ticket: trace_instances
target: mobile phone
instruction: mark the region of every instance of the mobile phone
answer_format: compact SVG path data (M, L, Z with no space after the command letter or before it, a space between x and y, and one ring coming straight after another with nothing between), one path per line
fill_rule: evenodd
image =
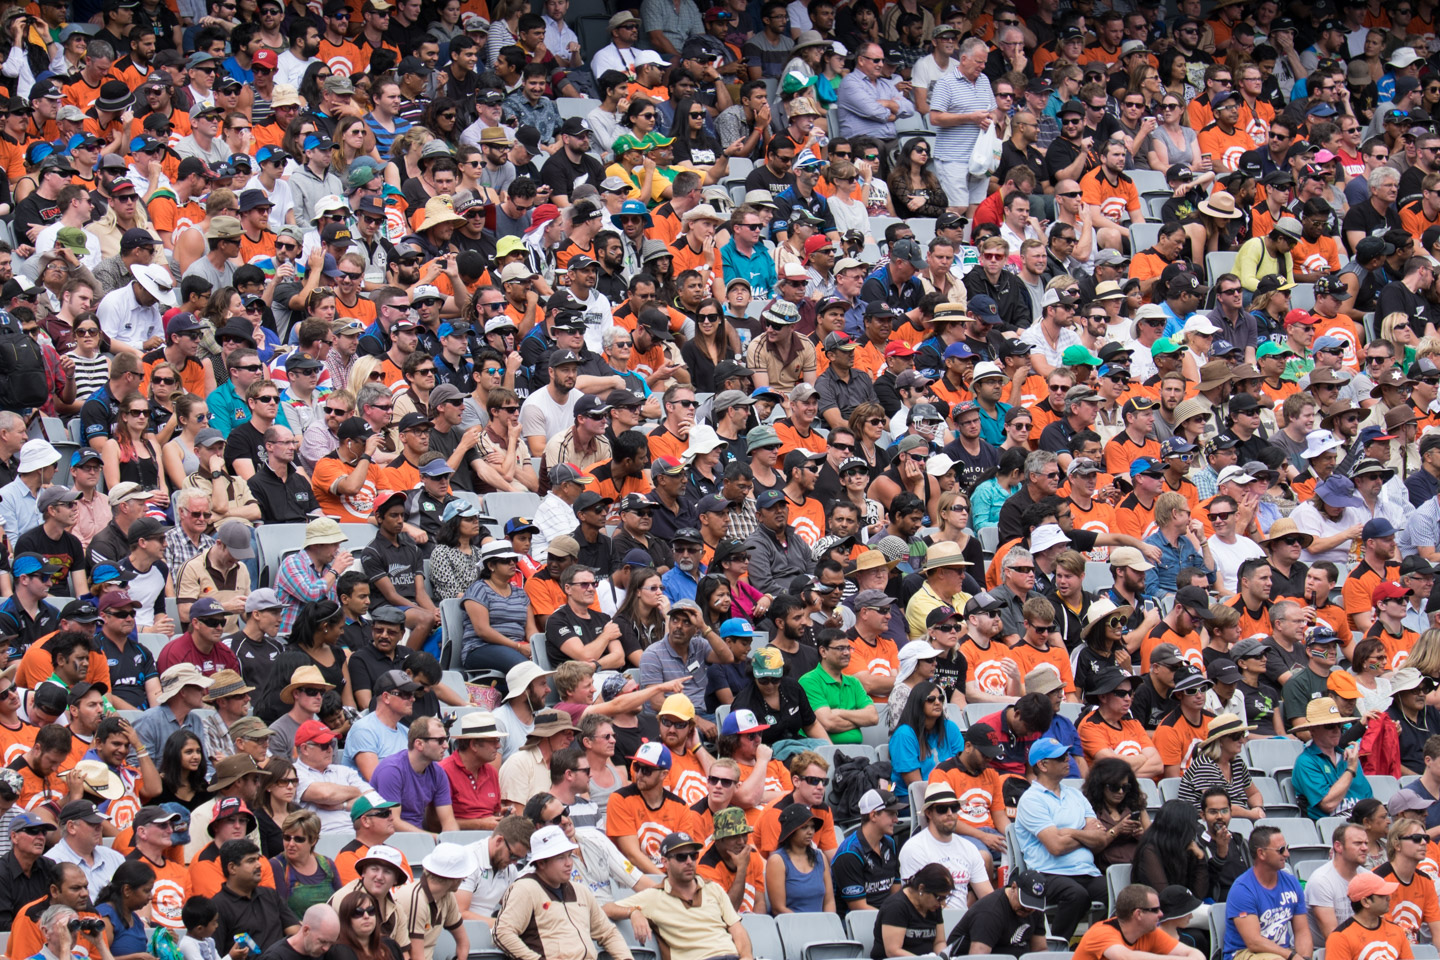
M1128 815L1127 819L1134 820L1138 820L1140 817L1140 811L1134 811Z
M1202 159L1207 161L1212 160L1212 154L1208 153L1202 153Z

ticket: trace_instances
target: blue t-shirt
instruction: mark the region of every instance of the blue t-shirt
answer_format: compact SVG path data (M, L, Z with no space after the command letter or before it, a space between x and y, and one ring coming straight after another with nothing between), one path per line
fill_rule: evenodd
M400 803L402 819L423 830L426 810L431 807L449 806L452 802L449 778L440 768L439 763L430 763L422 774L417 775L409 761L408 750L384 757L374 771L371 781L376 791L387 800Z
M1299 879L1287 872L1279 872L1275 888L1269 889L1262 886L1252 869L1246 871L1232 886L1225 904L1226 918L1224 937L1224 960L1231 960L1234 954L1245 949L1245 944L1234 923L1235 918L1242 915L1253 915L1259 919L1260 935L1283 947L1290 948L1294 946L1292 919L1297 916L1304 918L1306 914L1305 898Z
M1054 716L1050 727L1043 736L1055 739L1069 749L1069 777L1077 778L1081 776L1076 758L1084 755L1077 729L1072 721L1057 712Z
M890 739L890 760L893 772L898 779L900 774L919 770L921 780L926 780L936 765L958 754L964 747L963 736L955 723L947 718L944 723L944 733L943 742L933 733L927 736L928 753L922 762L919 755L918 740L913 729L907 725L900 725Z
M355 767L355 756L363 752L374 753L378 758L382 759L397 753L404 753L408 750L407 727L403 724L392 730L379 720L376 714L372 712L364 715L352 727L346 738L346 746L342 760L345 765Z
M122 950L121 956L148 952L147 937L145 924L138 914L132 913L132 922L130 927L126 928L114 906L108 903L103 903L95 910L99 915L111 922L115 933L112 949Z

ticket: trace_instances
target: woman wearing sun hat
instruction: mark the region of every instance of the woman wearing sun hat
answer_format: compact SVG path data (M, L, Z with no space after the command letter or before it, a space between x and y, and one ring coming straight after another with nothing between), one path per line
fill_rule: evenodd
M1212 719L1205 738L1201 741L1181 779L1178 797L1199 809L1205 792L1213 787L1223 787L1231 799L1233 817L1257 820L1265 815L1260 792L1251 779L1247 765L1241 756L1243 745L1255 727L1246 725L1242 718L1226 712Z

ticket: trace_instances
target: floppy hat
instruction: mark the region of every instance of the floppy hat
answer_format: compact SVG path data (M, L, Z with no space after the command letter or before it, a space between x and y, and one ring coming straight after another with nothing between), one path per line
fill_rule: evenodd
M475 856L469 848L453 842L441 842L423 859L421 865L425 872L450 879L463 879L475 871L477 865ZM563 830L557 826L544 827L537 834L552 830L560 833L563 839ZM534 855L534 839L532 835L532 859L536 859Z
M1331 697L1321 697L1308 702L1304 722L1290 725L1290 730L1311 729L1324 726L1344 725L1348 722L1347 718L1340 714L1335 700Z
M1313 536L1300 530L1293 520L1287 517L1275 521L1266 535L1259 540L1263 545L1288 536L1296 536L1302 538L1302 547L1308 547L1313 540Z
M1087 613L1086 623L1082 630L1083 639L1087 640L1094 629L1109 619L1113 615L1117 615L1127 619L1133 612L1133 606L1127 605L1118 606L1107 598L1103 598L1092 603Z
M1236 715L1231 713L1222 713L1211 720L1207 736L1201 743L1202 747L1223 738L1238 733L1246 733L1253 732L1257 727L1248 725Z
M354 865L357 874L362 874L369 865L379 865L387 867L396 872L402 882L408 882L413 878L405 863L405 859L399 850L389 845L381 844L369 847L364 856L358 858Z
M92 760L83 760L75 764L74 771L82 780L87 789L107 800L116 800L125 794L125 788L123 783L104 761Z
M526 747L532 746L541 740L566 731L578 732L578 728L571 722L568 714L563 711L551 708L538 711L534 716L535 725L527 736L525 743Z
M162 704L168 702L186 686L198 686L207 690L211 685L211 680L203 675L195 665L186 662L171 666L161 676L161 692L156 702Z
M345 542L347 538L337 521L329 518L320 518L310 522L306 525L304 547L315 545L336 544Z
M329 690L336 689L324 677L317 666L311 665L298 667L292 674L290 683L280 691L280 698L284 703L293 704L293 695L296 688L319 687Z
M846 573L846 577L853 577L858 574L869 570L880 569L892 570L898 565L899 560L887 560L884 555L877 549L870 549L861 554L854 562L853 567Z

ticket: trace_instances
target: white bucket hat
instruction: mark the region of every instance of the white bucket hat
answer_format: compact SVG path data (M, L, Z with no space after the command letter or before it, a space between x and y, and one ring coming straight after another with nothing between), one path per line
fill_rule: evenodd
M914 640L905 644L899 652L899 669L896 679L897 683L905 681L914 671L919 661L937 658L941 655L941 651L936 649L929 643L923 640Z
M168 268L160 264L136 265L131 269L132 275L150 295L166 307L172 307L176 305L173 279Z
M1034 530L1031 536L1031 544L1030 548L1032 555L1043 552L1053 546L1071 543L1070 539L1057 524L1044 524Z
M688 462L693 461L695 457L706 454L727 445L727 441L720 437L713 427L701 424L691 428L688 439L689 444L683 455L683 459Z
M432 874L451 879L464 879L474 872L477 866L476 859L470 850L454 842L441 842L423 860L421 865L427 874Z
M506 674L507 701L523 694L535 680L552 675L553 671L545 671L532 661L526 660L515 665Z
M1337 450L1343 447L1343 443L1329 430L1315 430L1306 435L1307 448L1301 454L1304 459L1312 459L1330 451Z
M496 540L485 545L481 550L481 563L489 559L496 558L519 558L519 554L515 551L508 540Z
M32 439L25 442L21 448L17 472L22 474L32 472L58 463L60 459L60 454L50 443L42 439Z
M533 832L530 843L530 863L534 863L578 849L578 845L569 840L560 826L545 826Z

